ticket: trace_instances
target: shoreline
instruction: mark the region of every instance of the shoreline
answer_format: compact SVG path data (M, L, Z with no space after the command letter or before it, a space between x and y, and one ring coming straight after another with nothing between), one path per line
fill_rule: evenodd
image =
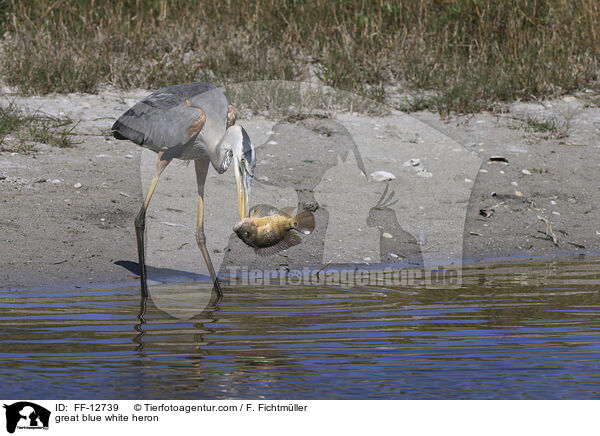
M460 266L468 270L489 266L499 267L508 266L521 266L525 263L535 269L540 267L543 263L554 262L562 263L574 260L578 262L600 261L600 252L586 254L578 253L569 253L545 256L515 257L489 258L463 261ZM24 288L0 288L0 292L32 293L45 292L81 292L123 290L130 290L137 293L139 286L139 279L132 279L132 281L91 283L84 286L74 285L49 285L49 287L36 286ZM198 284L209 283L211 279L208 276L194 280L187 278L169 278L163 281L157 280L148 280L148 286ZM384 271L391 268L380 263L367 266L361 265L347 265L347 271ZM334 286L347 285L347 283L317 283L324 286ZM415 285L386 285L384 282L383 287L404 286L409 289ZM274 283L261 286L276 288L282 284ZM299 283L284 283L283 286L297 287ZM410 268L406 267L395 270L401 272L417 268ZM279 270L266 270L262 272L267 275ZM434 289L440 289L423 286L421 290ZM311 274L315 274L318 269L309 270ZM225 282L225 291L230 284ZM242 285L242 287L254 287L251 285ZM369 286L377 286L377 284L369 284ZM331 266L334 271L337 266ZM435 265L439 267L448 265ZM240 283L234 285L239 287Z

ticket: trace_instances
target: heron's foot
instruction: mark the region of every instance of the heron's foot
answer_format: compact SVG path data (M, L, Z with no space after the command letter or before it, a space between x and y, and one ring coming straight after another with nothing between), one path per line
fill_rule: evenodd
M196 240L199 247L206 263L209 273L214 285L214 289L220 299L223 295L223 294L218 278L216 274L206 247L206 240L204 232L202 228L198 228L196 235Z

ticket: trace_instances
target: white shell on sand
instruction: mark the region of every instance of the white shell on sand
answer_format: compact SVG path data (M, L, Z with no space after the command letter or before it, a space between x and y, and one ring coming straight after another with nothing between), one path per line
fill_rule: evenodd
M370 176L374 181L381 182L392 180L396 179L396 177L391 173L384 171L376 171L372 173L371 172Z
M420 165L420 159L416 158L412 158L404 163L403 166L410 166L415 167Z

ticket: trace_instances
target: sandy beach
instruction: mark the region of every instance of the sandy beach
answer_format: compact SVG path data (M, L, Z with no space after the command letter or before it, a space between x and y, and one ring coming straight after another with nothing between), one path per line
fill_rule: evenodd
M422 248L438 245L466 260L513 257L547 257L600 253L600 159L600 109L586 106L585 95L573 95L551 102L506 104L506 110L497 114L487 112L445 119L427 111L405 114L394 111L381 117L357 113L332 112L329 119L346 127L364 158L368 173L390 167L398 183L395 194L402 207L396 210L398 221ZM9 96L20 107L75 120L76 146L61 149L38 143L30 154L0 152L0 288L20 289L51 286L86 287L92 283L135 282L137 276L116 262L137 262L133 221L141 203L152 157L133 143L113 139L108 130L117 117L149 91L126 92L110 90L96 95L78 94L38 97ZM161 251L155 251L149 265L166 268L176 264L186 271L204 268L192 235L196 211L193 201L177 207L169 189L163 190L164 196L151 204L148 219L160 227ZM249 132L257 148L260 167L260 144L267 144L279 119L266 112L254 115L245 113L239 120ZM207 234L216 257L221 254L235 220L234 212L230 223L217 223L211 212L207 212ZM206 209L220 197L234 199L232 171L220 177L210 170L214 183ZM182 167L174 164L165 175L165 187L171 181L195 198L195 184L181 175ZM532 118L556 120L564 131L536 131L526 122ZM373 192L382 192L384 184L355 177L347 183L364 183ZM387 139L395 138L399 158L386 161ZM436 223L457 207L452 231ZM430 213L404 217L401 212L412 205ZM342 222L335 229L340 234L357 233ZM442 198L458 198L453 206L445 206ZM427 187L434 195L425 196L420 186ZM316 264L330 259L314 259Z

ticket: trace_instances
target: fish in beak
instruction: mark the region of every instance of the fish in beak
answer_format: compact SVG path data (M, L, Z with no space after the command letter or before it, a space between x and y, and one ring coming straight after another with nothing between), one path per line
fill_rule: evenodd
M275 254L282 250L289 248L300 243L301 239L295 233L300 233L308 235L315 229L314 215L309 211L304 210L293 217L292 212L294 208L279 210L268 205L257 205L250 210L248 216L236 223L233 229L239 238L247 245L254 248L256 253L261 256L266 256Z

